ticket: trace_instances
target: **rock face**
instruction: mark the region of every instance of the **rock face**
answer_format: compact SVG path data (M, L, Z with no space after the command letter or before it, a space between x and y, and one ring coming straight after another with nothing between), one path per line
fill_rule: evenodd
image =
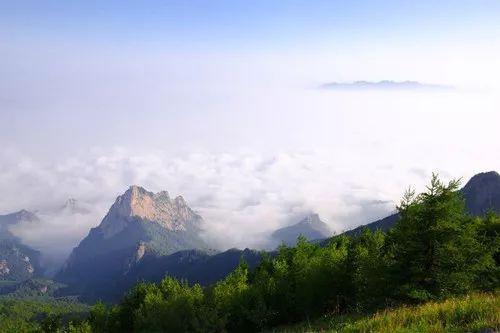
M465 199L468 212L473 215L483 215L490 209L500 214L500 175L494 171L489 172L481 173L472 177L462 190Z
M23 244L21 240L10 231L10 227L24 223L27 227L31 223L37 223L41 220L34 214L25 210L14 213L0 216L0 280L20 281L42 275L42 270L40 264L40 253L37 251Z
M460 191L463 195L467 211L474 216L479 216L483 215L490 210L500 213L500 175L494 171L479 173L472 177ZM398 220L398 214L397 213L387 217L345 232L346 235L358 235L366 228L374 231L379 229L383 231L386 231L392 227Z
M98 227L92 229L87 237L75 248L61 271L57 274L56 278L76 288L75 292L79 292L88 294L110 286L117 279L123 276L146 257L168 255L181 250L196 249L204 249L208 247L200 236L203 219L190 208L182 197L170 198L168 192L152 193L139 186L131 186L124 194L118 197Z
M313 240L322 239L329 237L332 233L330 229L327 224L320 219L318 214L310 214L298 223L297 224L279 229L273 232L272 236L273 245L279 245L280 243L284 243L287 245L294 245L296 242L298 237L301 235L309 240Z
M140 220L154 222L161 226L167 231L180 232L199 227L202 219L188 207L181 195L172 200L170 198L168 192L165 191L155 194L137 186L133 186L123 195L118 197L99 227L106 239L110 238L124 230L129 225L131 221Z

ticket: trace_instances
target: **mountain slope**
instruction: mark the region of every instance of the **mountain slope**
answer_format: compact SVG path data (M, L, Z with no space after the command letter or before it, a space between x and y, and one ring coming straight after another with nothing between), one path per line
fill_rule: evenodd
M284 243L287 245L294 245L296 242L298 237L301 235L310 240L324 239L325 238L331 236L332 233L327 224L320 219L318 214L310 214L296 224L279 229L273 232L271 236L274 245L278 245Z
M14 213L0 216L0 280L21 281L33 277L42 275L42 271L40 263L40 253L26 245L10 231L10 227L24 223L35 223L39 222L39 218L34 214L25 210Z
M181 250L207 248L207 244L199 236L203 219L188 206L182 197L170 198L167 192L153 193L137 186L131 186L124 194L118 197L98 227L91 229L88 236L75 248L61 271L57 274L56 279L72 286L76 292L86 293L111 286L118 279L122 277L145 256L157 256L168 255Z
M479 216L485 214L488 210L492 210L500 214L500 176L496 171L491 171L477 174L470 179L464 187L460 190L463 194L467 211L474 216ZM365 228L374 231L379 229L383 231L389 230L397 221L399 216L396 213L389 216L371 223L357 227L357 228L347 231L343 234L352 236L360 234Z
M238 265L241 259L244 259L250 267L254 267L260 260L260 252L248 249L243 250L235 249L231 249L224 252L218 253L210 253L205 251L195 250L189 250L181 251L171 255L162 257L149 257L142 261L131 270L127 275L127 279L136 281L145 280L159 282L166 274L180 279L184 279L191 283L198 283L202 285L208 285L222 279Z
M198 283L205 287L222 279L236 268L243 258L251 269L261 261L261 255L258 251L246 249L244 250L232 249L219 253L208 250L201 250L193 249L180 251L169 255L158 256L150 254L145 255L121 275L116 275L112 281L100 280L81 281L61 290L59 295L66 296L73 296L78 295L80 300L90 302L101 300L112 302L119 301L121 297L137 283L141 281L158 282L167 275L186 281L191 284Z
M258 251L246 249L245 250L232 249L219 253L215 253L211 251L193 250L183 250L167 256L156 256L148 255L130 269L123 277L116 281L113 288L100 291L94 295L84 295L87 300L98 298L110 301L118 301L124 293L140 281L159 282L167 275L186 281L191 284L198 283L204 286L212 284L222 279L236 268L243 258L250 268L257 266L261 259L261 255Z

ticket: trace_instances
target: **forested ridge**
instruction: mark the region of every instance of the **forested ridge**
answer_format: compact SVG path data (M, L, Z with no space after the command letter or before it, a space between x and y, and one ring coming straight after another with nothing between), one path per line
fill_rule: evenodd
M36 331L55 332L257 332L305 321L310 322L325 317L334 318L355 317L404 306L416 306L431 302L444 302L448 299L464 297L478 293L486 293L485 299L494 299L489 304L494 307L498 305L500 248L500 217L492 212L476 218L467 214L458 181L444 183L434 175L426 191L417 195L414 191L408 190L398 207L399 218L394 227L387 232L366 230L359 236L337 235L324 244L313 244L302 238L294 247L281 246L274 255L263 254L263 259L255 269L250 270L244 261L224 279L206 288L166 276L160 283L139 283L116 305L95 304L86 319L73 321L51 316L28 332ZM485 310L472 318L463 319L476 321L476 326L464 323L463 328L485 329L500 325L498 317ZM435 319L443 330L447 329L444 315ZM353 326L352 331L364 331L363 326ZM15 320L2 314L0 320Z

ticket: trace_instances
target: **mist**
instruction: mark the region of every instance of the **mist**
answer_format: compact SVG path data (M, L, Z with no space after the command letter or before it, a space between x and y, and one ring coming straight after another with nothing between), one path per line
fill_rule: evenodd
M418 190L424 188L432 172L439 172L444 179L464 177L465 180L475 172L492 169L495 157L486 158L479 163L467 166L468 158L457 155L440 169L430 168L435 160L429 159L423 164L415 154L401 155L397 164L388 159L374 146L374 154L362 158L357 152L349 150L316 150L270 154L248 153L215 153L203 152L172 156L166 152L156 151L146 154L120 149L101 151L82 157L43 162L18 154L15 159L11 154L8 163L3 163L0 184L6 194L23 192L22 196L6 196L0 204L0 213L7 213L25 208L36 212L42 220L38 225L20 226L12 230L28 245L40 250L48 262L60 264L70 252L88 233L91 228L98 225L117 196L121 194L132 184L140 185L151 191L167 190L172 196L183 195L190 206L204 218L204 237L221 250L233 247L266 248L268 234L280 227L296 223L310 212L316 212L337 233L391 214L405 189L411 184ZM61 205L69 198L76 198L89 210L88 214L54 213L53 208ZM371 164L363 163L368 157Z

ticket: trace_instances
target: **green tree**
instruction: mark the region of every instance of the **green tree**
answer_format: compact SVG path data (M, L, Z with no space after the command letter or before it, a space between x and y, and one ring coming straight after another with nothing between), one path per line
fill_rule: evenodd
M476 238L481 247L483 255L475 259L477 263L476 265L477 269L475 282L477 289L482 290L493 291L500 286L500 217L493 212L488 212L485 217L475 219L476 224L477 222L477 233Z
M62 331L62 319L60 315L49 314L46 318L42 320L41 324L41 328L44 333L57 333Z
M373 233L368 229L365 229L361 236L354 239L349 249L349 259L351 275L350 281L354 289L354 306L359 311L364 311L374 309L385 303L385 298L388 294L391 287L388 282L387 270L388 266L386 252L386 235L379 230Z
M238 267L223 280L215 284L211 292L211 296L219 314L228 327L229 331L244 331L254 327L250 314L249 294L248 292L250 287L248 283L249 273L248 265L242 260Z
M474 265L482 254L475 238L475 226L471 219L465 212L464 200L458 191L459 181L454 180L446 184L440 181L437 175L433 175L431 182L426 191L417 196L411 191L407 192L398 208L400 218L390 235L393 257L392 283L398 287L396 296L411 300L424 300L441 297L453 294L464 293L472 288L474 277Z
M85 320L86 321L82 321L78 322L72 321L68 323L67 332L68 333L93 333L92 330L91 326L89 322Z

